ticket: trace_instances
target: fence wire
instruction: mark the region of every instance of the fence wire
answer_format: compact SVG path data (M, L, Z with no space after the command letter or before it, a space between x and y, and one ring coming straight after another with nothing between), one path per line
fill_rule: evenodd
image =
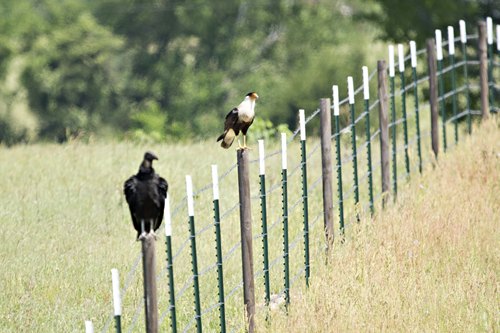
M364 129L358 126L365 126L368 115L375 124L379 117L377 108L381 101L377 98L369 101L367 110L356 110L354 120L341 127L339 133L331 133L330 140L340 140L345 137L351 138L354 129L359 130L354 142L359 141L355 154L348 145L343 145L342 163L334 166L333 171L341 170L344 174L342 185L343 199L336 198L334 210L345 205L347 222L358 220L358 207L363 214L369 212L372 205L378 205L385 194L381 192L380 180L374 177L381 172L381 163L377 143L381 131L379 127L371 125L370 138L366 141ZM395 166L398 170L396 182L407 182L411 175L418 172L415 149L417 145L427 143L431 134L428 119L431 105L422 98L423 90L427 94L429 79L427 72L419 71L420 76L395 90L393 95L387 96L397 98L396 112L398 117L388 124L389 131L405 125L411 127L411 135L404 144L399 144L394 151L397 158L411 150L410 172L404 171L401 157ZM305 234L302 229L296 227L291 234L292 238L286 251L278 254L274 253L267 268L268 272L275 269L282 263L285 255L301 250ZM470 93L476 101L480 87L471 71L469 81L438 96L438 103L447 101L452 97ZM446 80L451 73L457 73L465 68L477 70L478 60L456 58L460 60L438 71L437 76ZM283 221L282 212L276 207L271 207L267 217L273 222L268 226L266 234L254 231L252 238L257 241L272 234ZM129 296L129 290L135 278L141 257L139 254L133 261L120 291L122 300ZM482 115L475 104L469 109L462 110L451 116L447 116L444 125L451 125L467 117ZM279 177L275 177L264 193L269 202L278 202L282 194L278 190L283 187ZM288 216L300 216L300 209L304 199L297 191L290 191ZM417 115L411 101L406 108L406 117L402 116L400 104L403 97L409 99L416 99L419 103L419 113L421 126L419 134L413 133ZM317 212L310 211L309 236L320 237L323 229L317 227L323 215L321 208ZM313 176L309 174L307 197L321 198L319 186L323 178L321 174ZM192 238L188 237L177 240L171 264L178 263ZM287 183L300 183L301 163L294 161L288 172ZM181 282L176 282L182 286L175 294L176 300L182 299L191 287L195 276L191 274ZM231 243L229 249L221 255L223 264L227 264L241 248L241 241ZM135 307L127 332L132 332L135 328L144 305L142 298ZM292 268L294 272L290 282L291 289L304 274L306 269L303 263L299 264L295 263ZM187 196L183 196L178 202L174 202L171 218L184 219L178 215L186 208ZM313 145L305 156L310 169L310 159L318 159L321 153L321 143L312 141ZM226 223L241 204L236 201L220 214L220 224ZM224 293L225 302L235 298L244 286L242 280L238 279L235 286ZM198 275L208 277L218 268L218 263L212 261L200 269ZM194 193L194 197L206 197L213 184L209 183L202 186ZM221 302L215 302L201 309L201 317L205 316L221 306ZM234 163L218 177L219 183L225 181L238 166ZM213 221L203 225L196 233L195 237L201 237L214 227ZM195 325L197 317L193 316L184 320L183 332L187 332ZM319 117L321 110L317 109L309 114L305 120L306 127ZM300 131L299 125L287 139L287 146L294 144ZM421 155L421 163L424 168L435 161L429 154ZM367 182L370 178L373 184L373 203L368 202ZM370 144L372 149L371 169L367 170L366 152ZM355 161L359 163L358 169L362 170L357 177L357 186L352 178ZM499 90L498 77L491 77L489 84L492 90ZM263 157L265 161L282 154L281 150L274 150ZM164 322L172 307L168 306L160 315L160 325ZM102 332L107 332L113 321L113 314L105 321ZM324 252L326 241L320 245L315 244L313 251L317 253ZM263 278L266 269L260 268L255 273L255 278ZM232 327L232 332L240 330L246 325L243 321ZM163 279L167 271L166 266L157 275L158 282ZM471 41L478 39L478 34L467 35L469 47ZM373 70L369 75L370 84L376 78L377 70ZM352 199L356 191L360 191L360 201L355 203ZM354 97L363 90L363 84L354 89ZM339 100L339 106L347 105L349 97ZM260 193L250 197L256 203L261 198ZM286 288L281 288L277 295L282 298L285 294ZM420 56L426 53L426 49L419 49L415 55ZM266 305L257 306L258 311L265 311ZM410 61L410 55L405 55L404 62ZM253 159L250 164L257 164L260 159ZM401 142L401 131L395 140ZM495 66L500 66L496 60L490 62ZM207 166L199 166L197 170L205 170ZM419 90L418 95L413 95L415 87ZM453 147L456 143L450 140L449 147ZM498 106L492 105L492 110L498 110ZM456 37L454 42L460 42L460 38ZM443 41L443 47L447 45L448 41ZM359 107L361 100L354 107Z

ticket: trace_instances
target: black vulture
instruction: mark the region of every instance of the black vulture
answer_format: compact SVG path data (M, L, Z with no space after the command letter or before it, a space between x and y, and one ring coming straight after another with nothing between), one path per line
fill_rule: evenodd
M158 160L157 156L150 152L146 152L137 174L129 178L124 184L124 192L130 211L134 227L137 232L137 241L143 232L150 233L152 228L155 232L160 226L163 218L165 202L168 189L168 182L157 174L152 166L153 160Z

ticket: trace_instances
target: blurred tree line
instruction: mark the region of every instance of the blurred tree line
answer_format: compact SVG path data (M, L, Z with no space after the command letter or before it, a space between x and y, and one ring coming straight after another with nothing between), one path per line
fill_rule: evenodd
M250 91L257 91L261 97L258 103L256 126L260 135L269 136L279 123L295 129L297 109L315 110L320 97L331 96L331 83L354 73L355 80L360 80L360 67L373 58L373 42L378 37L391 40L421 40L433 35L433 29L456 23L462 18L476 20L486 14L498 19L498 8L493 1L449 0L352 0L289 0L271 1L219 0L3 0L0 4L0 131L0 142L8 144L25 141L46 140L64 141L76 136L92 135L151 140L178 140L214 137L222 129L224 115Z

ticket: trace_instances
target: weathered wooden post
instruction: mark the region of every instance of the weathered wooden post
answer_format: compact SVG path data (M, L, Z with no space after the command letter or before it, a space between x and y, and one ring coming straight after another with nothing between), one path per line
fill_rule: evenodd
M158 333L158 315L157 298L156 277L155 270L156 266L155 251L155 235L150 232L140 236L142 247L143 273L144 285L144 296L145 308L146 330L147 333Z
M438 122L438 113L437 80L437 73L435 47L435 42L432 38L426 40L426 46L428 67L429 83L429 88L431 116L431 133L432 149L436 158L438 157L439 149Z
M385 60L380 60L377 62L378 82L379 114L380 141L381 149L381 163L382 185L382 191L383 195L389 193L390 189L390 177L389 154L389 140L388 117L388 104L387 81L387 70ZM385 195L383 201L384 206L387 200L386 201Z
M480 91L481 112L483 120L487 119L490 114L489 98L488 75L488 67L486 26L485 22L481 21L478 24L478 31L479 35L478 42L478 49L480 66L479 67Z
M245 149L239 149L237 152L238 177L240 208L240 223L241 237L242 259L243 286L244 290L244 301L246 313L248 321L248 332L253 333L255 328L254 318L255 314L255 296L253 260L252 233L251 198L250 193L249 170L249 151Z
M324 221L324 225L327 244L328 248L334 240L333 215L333 209L332 170L332 161L331 138L332 134L331 121L331 106L329 98L324 98L320 100L320 132L321 145L322 167L323 204Z

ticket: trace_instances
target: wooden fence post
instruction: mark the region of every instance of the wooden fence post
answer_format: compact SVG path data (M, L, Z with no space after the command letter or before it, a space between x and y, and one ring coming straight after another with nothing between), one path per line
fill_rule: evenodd
M332 134L331 123L331 106L329 98L322 98L320 101L320 131L321 145L322 167L323 204L324 220L324 225L327 244L328 248L331 245L334 239L333 212L332 169L332 161L331 138Z
M155 254L155 237L152 232L145 235L141 235L142 250L143 268L144 290L145 311L146 327L146 333L158 333L158 316L157 297L156 278L155 269L156 265Z
M254 318L255 314L255 296L253 260L252 232L251 202L249 176L249 151L245 149L239 149L237 152L238 178L240 209L240 223L241 237L242 259L243 286L244 290L244 301L248 323L248 332L253 333L255 328Z
M478 52L480 65L479 68L480 90L480 95L481 109L482 119L484 120L488 118L490 113L489 108L489 98L488 75L488 68L487 45L487 40L486 26L485 22L481 21L478 24L478 31L479 35L478 42Z
M431 116L431 131L432 149L437 159L439 150L438 121L438 103L437 80L437 74L435 46L435 42L433 38L426 40L426 46L428 67L429 81L429 88Z
M382 191L383 195L390 192L390 178L389 155L389 139L388 116L388 104L387 81L387 70L385 60L380 60L377 62L378 82L379 114L380 137L381 153L381 163L382 185ZM383 204L385 204L386 200L384 196L383 200Z

